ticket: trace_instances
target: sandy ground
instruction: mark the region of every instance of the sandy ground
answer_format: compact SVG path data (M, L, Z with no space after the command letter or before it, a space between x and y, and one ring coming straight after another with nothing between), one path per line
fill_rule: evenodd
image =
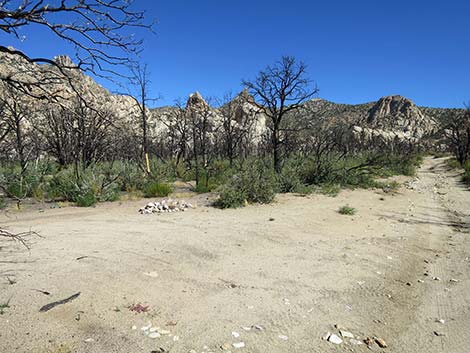
M468 353L470 333L470 192L460 185L455 171L446 171L444 160L428 158L416 178L394 195L375 190L342 191L338 197L282 195L275 204L223 211L203 206L185 213L141 215L136 212L146 201L106 204L90 209L68 208L18 213L0 216L1 225L13 231L33 229L43 235L45 239L34 239L30 253L12 242L0 241L0 304L10 301L0 318L0 352L64 353L69 352L103 353L114 352L222 352L222 347L231 352L370 352L366 345L353 345L348 337L340 346L321 339L326 332L338 333L335 323L359 338L378 336L389 345L384 349L372 344L372 351L423 353ZM79 298L45 312L38 311L43 305L66 298L79 292ZM357 215L341 216L336 210L346 204L356 207ZM140 328L150 324L163 334L158 338L150 338ZM128 307L137 303L150 306L147 312L134 313ZM230 346L242 342L244 349Z

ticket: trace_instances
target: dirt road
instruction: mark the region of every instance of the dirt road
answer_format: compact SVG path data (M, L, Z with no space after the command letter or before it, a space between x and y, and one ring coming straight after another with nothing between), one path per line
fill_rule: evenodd
M328 332L339 334L336 324L360 339L373 336L382 338L389 347L371 346L373 351L423 353L470 353L470 192L460 185L455 172L447 171L443 160L427 158L417 177L395 195L378 190L343 191L338 197L280 195L275 204L223 211L203 206L185 213L139 215L136 211L146 201L105 204L92 209L67 208L9 214L0 218L0 222L14 232L33 228L46 238L35 240L30 252L3 240L0 251L0 306L9 301L0 318L0 352L66 353L161 352L160 348L170 352L259 352L370 352L366 345L353 344L348 337L339 346L321 339ZM79 291L79 298L45 312L38 311L46 304L69 297ZM346 204L356 208L357 215L345 216L337 213L338 208ZM149 308L146 312L134 313L128 307L139 303ZM143 332L145 325L155 328Z

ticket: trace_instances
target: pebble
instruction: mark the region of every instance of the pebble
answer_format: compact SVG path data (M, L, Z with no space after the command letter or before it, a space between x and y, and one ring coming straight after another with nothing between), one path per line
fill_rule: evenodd
M322 336L323 341L324 340L328 340L329 336L330 338L331 333L329 332L328 332L326 333Z
M383 348L387 348L388 346L384 340L380 338L376 337L375 336L375 341L379 346L379 347Z
M345 338L352 338L354 339L355 337L351 332L340 330L340 335Z
M231 345L235 348L240 349L238 348L243 348L245 347L245 343L243 342L237 342L239 343L234 343Z
M350 343L354 345L362 345L363 343L364 342L354 339L350 339Z
M433 277L433 280L439 281L442 280L438 277Z
M446 336L446 334L442 332L436 331L434 331L434 335L439 337L442 336Z
M287 341L288 340L288 336L282 335L277 336L282 340Z
M226 350L227 351L231 349L231 347L230 343L225 343L220 346L220 347L222 350Z
M137 328L137 326L133 325L132 328L132 330L136 330Z
M455 279L450 279L450 282L459 282L459 280Z
M243 326L241 328L246 331L250 331L251 329L251 327Z
M338 344L338 345L342 343L343 341L340 337L335 334L331 334L328 338L328 341L334 344Z
M158 338L161 336L160 333L156 332L151 332L148 336L148 337L153 339Z
M240 334L237 332L232 332L232 336L236 338L240 337Z
M179 336L175 335L173 338L173 340L174 342L179 341Z
M437 319L436 322L443 324L445 324L445 320L441 319Z

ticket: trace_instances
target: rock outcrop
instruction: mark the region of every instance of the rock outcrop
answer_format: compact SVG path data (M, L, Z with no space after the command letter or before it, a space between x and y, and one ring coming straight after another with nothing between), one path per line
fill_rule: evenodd
M404 97L398 95L382 97L368 112L367 119L367 128L396 132L403 132L400 136L407 137L420 138L434 131L437 123L430 117L424 115L418 107L410 100Z

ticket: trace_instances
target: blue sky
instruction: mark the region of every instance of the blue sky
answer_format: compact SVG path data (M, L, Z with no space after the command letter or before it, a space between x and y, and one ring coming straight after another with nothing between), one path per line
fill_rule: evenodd
M292 55L308 64L310 76L320 88L319 97L340 103L361 103L375 100L384 95L399 94L413 99L417 104L438 107L461 107L470 97L470 1L460 0L437 1L433 0L357 1L312 1L240 0L236 1L212 0L187 1L179 0L167 1L137 0L135 6L146 10L149 18L155 17L158 22L154 34L145 33L145 48L141 59L151 70L152 93L163 97L156 105L168 105L196 90L207 96L221 97L228 91L237 92L242 89L241 80L255 77L259 70L285 55ZM63 53L70 53L72 49L52 37L45 40L41 31L25 31L26 40L19 44L4 35L0 36L2 43L20 48L29 54L51 57Z

